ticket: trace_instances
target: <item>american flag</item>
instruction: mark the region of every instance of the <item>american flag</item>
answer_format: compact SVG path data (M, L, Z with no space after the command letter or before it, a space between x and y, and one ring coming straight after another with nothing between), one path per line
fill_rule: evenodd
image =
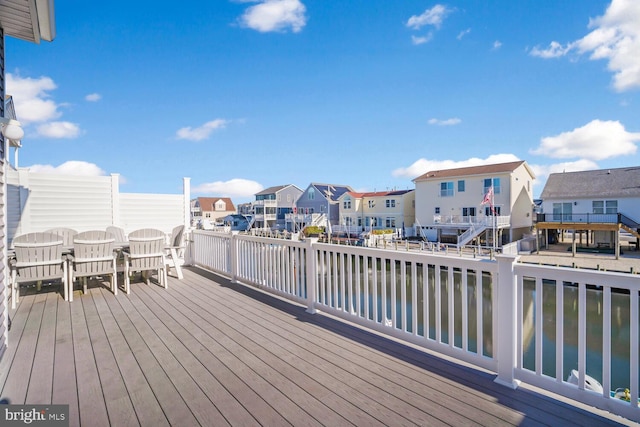
M495 214L493 204L493 186L491 186L488 190L483 199L481 203L481 205L489 204L492 212L493 213Z

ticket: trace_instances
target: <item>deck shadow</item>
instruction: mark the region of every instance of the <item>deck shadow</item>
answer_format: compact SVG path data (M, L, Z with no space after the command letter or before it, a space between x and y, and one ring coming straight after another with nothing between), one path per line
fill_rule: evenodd
M480 392L504 406L525 414L522 424L537 423L541 422L547 424L559 421L558 417L565 418L569 424L586 422L590 425L622 425L610 419L530 389L520 388L512 390L494 382L496 375L480 369L450 361L443 356L431 354L422 349L406 344L360 326L336 319L320 311L316 314L307 313L305 307L293 302L282 299L250 285L234 283L229 279L212 272L196 267L186 267L192 272L233 291L294 317L299 321L310 324L377 351L445 379Z

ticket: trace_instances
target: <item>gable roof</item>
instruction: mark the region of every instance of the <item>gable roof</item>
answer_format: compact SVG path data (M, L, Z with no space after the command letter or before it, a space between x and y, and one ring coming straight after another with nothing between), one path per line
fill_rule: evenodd
M489 174L513 172L519 167L524 164L526 168L532 177L535 176L525 161L516 161L512 162L467 167L430 171L414 179L413 182L432 180L439 180L445 178L458 177L476 175L487 175Z
M215 204L221 200L225 202L226 206L226 211L234 211L235 208L231 199L227 197L198 197L198 202L202 211L215 211Z
M640 166L632 167L601 170L555 173L549 175L544 188L541 194L541 199L599 197L605 198L616 197L640 197Z
M349 186L345 185L327 184L315 183L311 183L310 186L312 186L322 194L327 199L327 191L329 191L329 198L331 201L335 201L341 197L344 194L354 190Z
M290 186L295 188L302 192L299 188L292 184L287 184L285 185L273 186L265 189L257 193L255 193L256 196L259 195L274 194Z

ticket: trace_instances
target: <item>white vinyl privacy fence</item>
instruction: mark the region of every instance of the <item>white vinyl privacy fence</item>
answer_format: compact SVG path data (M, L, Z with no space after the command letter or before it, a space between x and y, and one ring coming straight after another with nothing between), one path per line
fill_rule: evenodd
M640 275L519 264L515 255L500 255L494 260L445 256L421 252L399 251L295 241L200 231L193 231L190 246L192 262L239 282L255 286L306 306L308 312L322 311L394 337L496 372L496 382L514 388L523 381L621 415L639 422L638 394L640 383L639 329ZM603 386L603 391L596 392L585 389L586 374L597 379ZM613 398L610 392L618 388L628 389L629 401ZM572 370L576 370L580 385L571 384L567 380Z
M183 180L183 192L176 194L153 194L121 193L119 187L119 176L115 174L110 176L81 176L39 173L31 172L27 169L9 169L7 173L7 233L9 242L17 235L60 227L70 227L80 232L95 229L104 229L108 226L113 225L124 228L127 233L140 228L156 228L168 233L177 225L182 224L189 226L190 210L190 183L188 177Z

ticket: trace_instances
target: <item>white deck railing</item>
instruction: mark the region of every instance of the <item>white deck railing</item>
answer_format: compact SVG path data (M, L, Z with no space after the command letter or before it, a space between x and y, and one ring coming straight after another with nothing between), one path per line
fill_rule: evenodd
M515 255L498 255L495 260L457 257L419 252L378 249L264 238L245 235L232 235L193 231L191 252L194 264L213 270L238 282L250 284L307 306L309 313L319 310L411 343L496 372L496 382L514 388L522 381L618 414L640 422L640 410L637 403L640 380L638 373L640 275L519 264ZM570 369L577 369L582 380L594 363L587 354L594 345L590 332L593 327L602 329L601 350L601 375L604 392L597 394L566 382ZM622 347L628 349L630 403L610 397L611 373L616 366L611 353ZM577 290L575 337L564 329L574 321L565 311L567 289ZM587 287L600 286L600 319L587 319L593 307L587 307ZM628 293L629 314L622 317L611 309L611 296L614 288L617 296ZM621 330L629 330L627 337L611 333L613 320L623 322ZM553 349L554 375L549 375L549 360L543 361L543 351ZM576 352L575 366L569 366L563 357ZM525 362L524 355L531 353L533 345L534 362ZM551 325L553 339L544 339Z

